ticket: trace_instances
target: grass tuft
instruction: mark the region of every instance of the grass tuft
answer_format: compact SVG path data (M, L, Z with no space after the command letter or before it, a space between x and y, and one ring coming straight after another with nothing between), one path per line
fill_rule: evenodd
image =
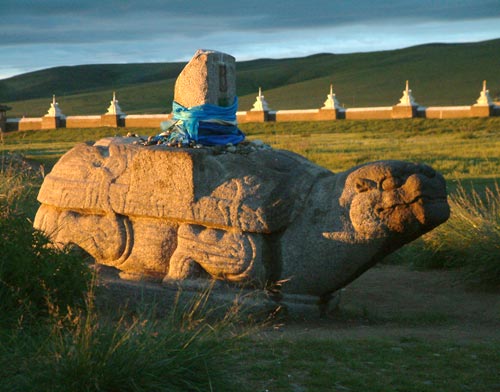
M65 250L58 250L52 247L47 237L33 228L30 216L34 210L34 200L39 174L35 172L21 160L16 157L8 157L9 163L0 168L0 310L2 314L0 324L9 325L36 321L41 317L47 317L54 308L65 309L69 306L74 306L81 300L88 285L90 274L88 267L80 257ZM8 162L5 155L2 162Z
M93 305L93 294L90 293L85 308L54 317L50 327L36 333L19 331L10 335L10 341L0 346L0 373L4 387L11 390L68 391L174 391L216 391L234 390L229 378L228 352L234 348L234 341L222 333L223 329L213 327L198 318L189 324L178 324L171 318L156 320L146 313L129 318L124 314L115 322L108 322Z

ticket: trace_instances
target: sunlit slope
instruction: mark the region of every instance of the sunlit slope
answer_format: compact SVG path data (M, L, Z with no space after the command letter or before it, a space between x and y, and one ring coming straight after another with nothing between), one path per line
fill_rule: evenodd
M263 59L237 63L237 82L241 110L250 109L260 85L263 89L265 96L272 109L315 108L321 106L332 82L338 99L347 107L391 105L397 103L407 79L418 103L425 106L438 105L462 105L474 103L482 86L482 81L486 79L492 96L500 95L500 39L478 43L458 44L432 44L391 51L345 54L320 54L307 57L275 60ZM14 108L8 116L38 116L46 113L52 94L56 94L64 114L102 114L108 106L112 91L116 91L123 110L128 113L158 113L170 111L175 80L184 63L155 63L151 64L127 64L89 65L53 68L21 75L0 81L0 101Z

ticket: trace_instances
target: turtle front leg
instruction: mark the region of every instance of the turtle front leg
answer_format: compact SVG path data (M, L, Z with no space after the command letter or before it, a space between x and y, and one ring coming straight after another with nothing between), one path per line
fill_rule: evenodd
M237 282L245 285L250 284L262 286L265 281L266 273L261 257L262 243L260 236L235 230L231 231L217 228L213 228L197 225L184 224L179 226L177 242L177 247L170 260L168 273L163 282L169 282L190 279L203 279L207 280L214 279L231 282Z
M188 232L188 238L192 236L193 227L198 227L187 224L181 224L177 232L177 246L169 261L168 273L163 280L164 283L170 283L174 281L180 281L190 279L209 278L208 273L204 270L200 264L202 257L201 258L198 251L200 246L196 239L185 240L186 234Z
M192 278L200 278L201 276L206 274L199 264L195 261L189 256L185 254L181 251L175 251L170 260L169 269L168 273L164 278L163 282L168 282L187 279Z

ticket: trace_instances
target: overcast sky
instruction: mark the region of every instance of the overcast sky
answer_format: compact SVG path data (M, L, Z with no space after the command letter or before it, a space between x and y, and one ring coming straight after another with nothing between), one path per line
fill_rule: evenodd
M0 79L17 74L55 66L103 63L156 62L187 61L198 48L213 49L230 53L238 60L261 58L297 57L320 52L345 53L401 48L430 42L469 42L500 38L500 0L308 0L203 0L0 0Z

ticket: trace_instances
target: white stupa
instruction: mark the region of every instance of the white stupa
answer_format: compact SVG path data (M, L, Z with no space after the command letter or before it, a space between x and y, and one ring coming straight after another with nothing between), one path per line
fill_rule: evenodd
M64 115L59 107L58 102L56 102L56 98L54 94L53 96L53 100L49 109L46 115L44 116L49 117L64 117Z
M486 84L486 80L484 80L483 83L483 88L478 99L477 100L475 105L473 106L494 106L494 103L492 99L489 94L489 90L487 90Z
M419 106L412 95L412 91L409 87L409 82L410 81L406 80L406 87L404 91L403 90L403 95L400 99L400 102L395 106Z
M339 102L336 98L335 94L333 92L333 84L330 84L330 92L327 96L327 98L323 105L322 109L339 110L343 110L343 108Z
M262 94L262 91L260 86L259 88L259 92L255 102L252 107L251 111L269 111L269 107L267 102Z
M113 98L111 102L110 100L110 105L107 110L106 115L122 115L124 114L121 109L119 105L118 101L116 98L116 94L117 93L113 92Z

